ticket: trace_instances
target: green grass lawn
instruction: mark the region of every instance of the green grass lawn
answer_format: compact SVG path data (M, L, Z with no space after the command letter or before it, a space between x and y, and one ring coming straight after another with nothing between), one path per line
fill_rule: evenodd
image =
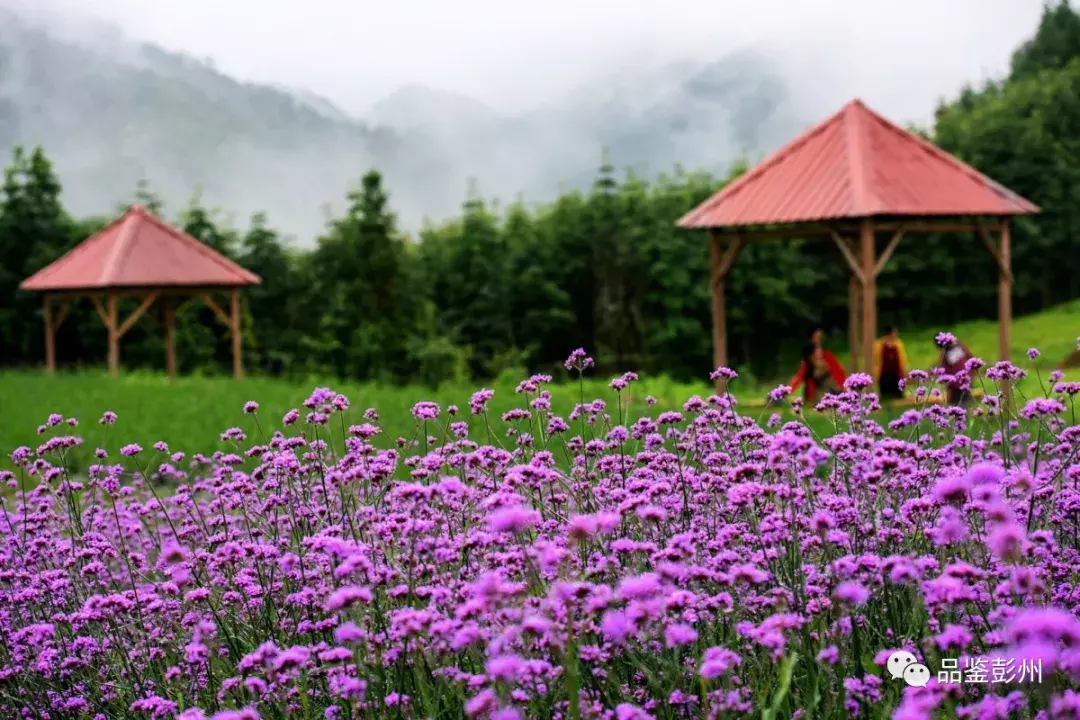
M260 404L259 416L265 430L279 428L282 416L291 408L299 408L315 386L325 386L348 396L351 406L346 415L346 423L361 423L365 408L376 408L390 444L398 437L415 438L418 428L409 411L418 400L436 401L445 410L451 404L459 406L459 419L469 419L469 396L482 385L433 389L329 381L302 384L274 378L249 378L239 382L227 377L186 377L171 381L161 374L135 373L113 378L97 371L49 376L37 371L0 372L0 446L5 454L17 446L39 444L36 428L53 412L78 419L89 450L103 442L104 430L97 422L105 410L113 410L120 418L110 432L106 448L112 450L133 441L147 448L162 439L174 450L209 452L225 445L219 441L220 432L237 425L253 436L257 432L253 420L241 412L245 401L254 400ZM678 384L661 377L635 383L623 395L624 414L636 418L646 409L646 395L656 396L660 408L675 408L694 393L705 395L712 389L708 384L692 385ZM518 380L508 378L485 385L496 392L488 407L496 431L501 430L498 418L513 407L524 407L524 397L513 392ZM550 385L554 410L565 417L580 399L582 390L576 382ZM584 386L585 401L603 397L613 418L618 418L617 394L607 386L607 380L589 379Z
M251 378L238 382L226 377L189 377L171 381L162 375L135 372L113 379L100 372L55 375L26 371L0 372L0 463L6 464L6 453L20 445L37 445L36 427L54 412L79 419L87 453L104 441L104 429L96 423L104 410L118 412L119 422L110 432L106 448L115 451L122 443L137 442L145 448L162 439L174 450L209 452L222 446L219 433L235 425L255 434L254 422L241 411L246 400L257 400L265 427L279 427L281 417L291 408L299 408L314 386L327 386L346 395L352 403L345 422L360 422L363 410L371 406L380 413L388 444L398 436L413 439L418 429L408 410L419 400L434 400L444 408L455 403L467 418L469 396L482 385L447 387L436 390L335 381L299 383L269 378ZM1021 362L1028 347L1040 347L1045 366L1054 366L1073 351L1080 326L1080 301L1016 321L1013 330L1014 361ZM712 390L707 381L695 384L677 383L662 377L644 377L623 394L623 412L632 419L645 411L647 395L657 398L656 410L676 409L691 395L707 396ZM975 353L987 359L996 359L997 331L993 322L977 322L962 325L954 331ZM524 399L513 392L519 378L505 378L486 384L497 393L488 408L494 420L513 407L521 407ZM938 360L932 341L934 332L905 332L910 357L913 367L930 367ZM554 410L565 417L582 395L577 382L551 385ZM613 417L617 418L617 398L604 377L585 381L584 399L604 398ZM764 416L769 410L748 405L764 396L768 388L747 387L736 382L731 390L747 404L747 413ZM1033 378L1027 391L1036 393L1038 384ZM827 431L824 418L813 421ZM506 438L496 422L497 436Z

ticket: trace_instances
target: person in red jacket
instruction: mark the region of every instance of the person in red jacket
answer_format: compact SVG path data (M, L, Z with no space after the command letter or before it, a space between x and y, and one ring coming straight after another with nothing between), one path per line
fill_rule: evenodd
M822 347L823 331L818 327L811 335L810 341L804 350L803 359L796 374L789 383L793 392L801 386L804 390L804 400L810 406L824 395L838 392L842 389L846 376L842 366L833 354Z

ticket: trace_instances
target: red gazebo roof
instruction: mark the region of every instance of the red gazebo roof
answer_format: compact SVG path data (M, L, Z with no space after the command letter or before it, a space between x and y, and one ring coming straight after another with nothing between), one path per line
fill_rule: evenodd
M760 164L725 187L679 220L679 227L692 228L786 224L878 216L1005 216L1038 213L1038 207L922 138L890 122L856 99L767 158Z
M230 287L261 284L260 278L189 235L173 227L140 206L134 206L122 216L51 264L35 273L20 284L21 290L52 291L133 287L146 288L216 286Z

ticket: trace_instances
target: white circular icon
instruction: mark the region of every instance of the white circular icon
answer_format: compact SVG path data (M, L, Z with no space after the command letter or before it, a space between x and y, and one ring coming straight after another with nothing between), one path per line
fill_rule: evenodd
M886 663L887 669L893 679L899 679L903 677L905 668L918 662L917 658L910 652L903 650L898 650L890 655Z
M915 687L925 687L928 683L930 679L930 671L926 665L919 663L914 663L909 665L904 669L903 676L904 681L910 686Z

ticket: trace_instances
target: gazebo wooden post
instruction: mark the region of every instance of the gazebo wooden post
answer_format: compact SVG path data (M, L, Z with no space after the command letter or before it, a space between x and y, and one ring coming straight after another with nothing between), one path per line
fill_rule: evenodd
M874 227L872 218L863 218L860 229L860 254L862 281L862 364L865 373L873 374L873 346L877 332L876 264Z
M849 279L848 297L849 307L849 326L848 330L850 357L850 372L856 372L860 366L859 364L861 349L860 315L861 297L861 282L855 274L851 273Z
M999 352L1000 361L1011 361L1012 286L1011 259L1011 245L1010 228L1008 219L1003 219L1000 228L1000 235L998 251L999 270L998 275Z
M170 379L175 379L177 369L176 365L175 342L175 307L173 301L170 297L164 297L162 301L163 309L163 317L164 339L166 362L166 370Z
M240 303L240 293L239 288L233 287L230 293L230 306L233 364L234 378L238 380L243 378L242 347L242 333Z
M1011 360L1012 287L1011 258L1011 240L1009 223L1008 219L1003 219L999 231L1000 235L998 249L998 307L999 339L999 357L1002 362ZM1012 399L1011 388L1006 384L1002 399L1007 408L1011 403Z
M44 300L43 314L45 337L45 347L46 371L51 374L56 372L56 334L66 318L71 308L70 301L61 298L57 308L57 312L53 312L53 296L45 293Z
M721 240L718 231L710 230L710 255L712 331L714 351L713 356L713 363L714 369L727 363L726 313L724 291L724 278L721 271L722 255ZM717 380L716 387L719 392L721 383Z
M45 294L43 312L45 339L46 371L51 374L55 372L56 368L55 347L55 331L52 312L52 299L49 294Z
M874 329L874 334L871 338L869 359L865 358L867 373L872 375L876 368L873 364L872 350L876 336L878 320L877 313L876 280L883 270L900 242L904 236L906 227L902 225L896 229L880 255L875 258L871 263L873 267L870 277L873 294L872 319L872 325ZM871 251L875 251L875 238L873 225L871 224L869 246ZM854 363L852 367L859 367Z
M744 242L741 237L734 238L725 250L722 246L722 238L719 231L710 229L710 258L714 360L714 369L728 365L727 346L725 293L726 276L742 249ZM715 381L715 389L718 395L725 391L726 381L718 377Z
M118 306L116 293L110 290L107 295L107 316L106 325L108 332L108 369L111 376L118 376L120 364L119 355L119 344L120 336L118 324Z
M999 237L996 244L987 227L980 225L976 227L981 240L995 261L998 273L998 312L999 334L999 360L1004 361L1011 361L1012 286L1013 278L1011 267L1011 240L1009 220L1003 217L998 226ZM1008 403L1009 397L1008 388L1006 386L1002 400Z

